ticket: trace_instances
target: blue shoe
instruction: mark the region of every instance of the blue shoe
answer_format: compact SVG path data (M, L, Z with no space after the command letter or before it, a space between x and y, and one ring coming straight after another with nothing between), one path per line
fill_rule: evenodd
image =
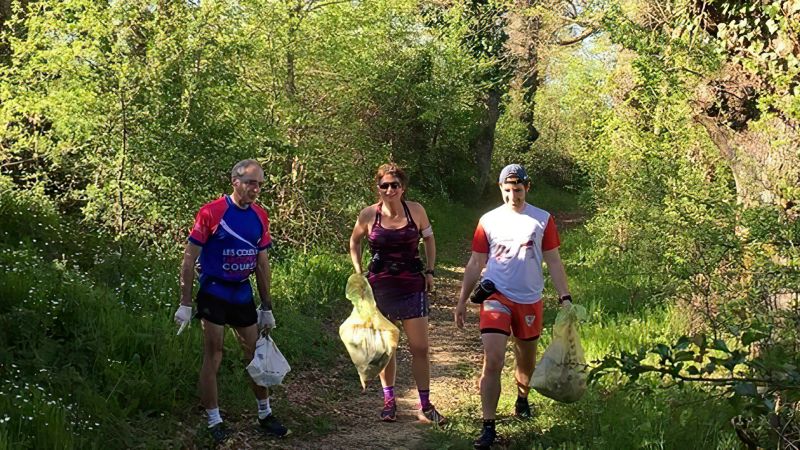
M425 409L420 409L419 414L419 418L421 421L431 423L438 426L444 425L446 422L446 418L437 411L433 404L431 404Z
M290 434L290 430L284 426L275 418L274 414L270 414L270 415L262 419L258 420L259 424L259 428L265 433L271 436L278 437L283 437Z
M219 444L223 442L229 438L233 433L224 423L225 422L221 422L207 429L215 443Z
M484 427L481 434L473 443L475 449L484 450L490 449L496 438L496 432L494 428Z
M532 412L529 404L527 398L522 398L518 397L515 403L515 416L520 419L527 420L532 418Z
M397 409L395 400L384 401L384 406L381 412L380 417L382 421L387 422L396 422L396 411Z

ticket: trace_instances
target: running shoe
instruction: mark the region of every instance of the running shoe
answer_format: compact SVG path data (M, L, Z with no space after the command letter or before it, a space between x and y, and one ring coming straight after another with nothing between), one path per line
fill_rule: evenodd
M446 424L446 418L437 411L433 404L431 404L426 408L419 410L419 419L424 422L428 422L440 426Z
M483 427L482 433L473 443L474 449L486 450L490 449L496 438L496 432L494 428L487 427Z
M274 414L270 414L270 415L262 419L258 420L260 429L265 433L272 436L277 437L283 437L289 434L290 430L283 425L275 418Z
M384 406L381 412L380 416L382 421L389 422L396 422L396 411L397 409L395 400L384 400Z
M515 416L519 418L524 420L531 419L532 415L531 409L527 398L518 397L515 403Z
M209 428L208 427L208 431L214 441L218 444L223 442L229 438L233 433L224 423L225 422L221 422Z

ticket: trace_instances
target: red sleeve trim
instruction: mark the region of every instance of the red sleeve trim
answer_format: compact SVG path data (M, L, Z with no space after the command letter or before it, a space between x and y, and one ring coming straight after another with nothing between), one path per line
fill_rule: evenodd
M546 226L544 232L542 242L542 251L548 251L560 247L560 239L554 219L552 215L550 215Z
M253 208L257 215L261 223L262 227L262 233L258 245L258 250L266 250L272 246L272 241L271 236L269 230L269 220L268 213L263 208L256 204L253 204Z
M474 233L472 244L472 251L479 253L489 253L489 242L484 229L480 221Z
M224 196L222 198L206 204L200 209L196 216L194 225L189 234L188 240L200 246L204 245L217 229L227 208L227 203Z

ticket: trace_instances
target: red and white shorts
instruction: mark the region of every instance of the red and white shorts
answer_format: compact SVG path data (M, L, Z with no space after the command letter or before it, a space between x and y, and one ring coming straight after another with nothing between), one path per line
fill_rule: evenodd
M521 340L533 340L538 339L541 333L543 324L543 301L539 300L531 304L523 304L514 302L498 292L494 292L481 304L480 313L480 333L500 333L509 336L513 333L515 337Z

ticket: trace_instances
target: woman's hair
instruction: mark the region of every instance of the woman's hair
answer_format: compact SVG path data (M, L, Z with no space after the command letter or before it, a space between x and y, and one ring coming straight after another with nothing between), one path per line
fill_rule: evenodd
M400 183L404 190L402 197L404 201L406 198L406 189L408 185L408 178L404 170L394 163L387 163L380 166L377 170L375 177L375 181L376 185L380 183L382 178L386 175L391 175L395 177Z
M403 170L399 166L394 163L388 163L380 166L377 170L375 177L375 183L379 184L382 178L386 175L391 175L399 180L403 188L407 187L408 180L407 176Z

